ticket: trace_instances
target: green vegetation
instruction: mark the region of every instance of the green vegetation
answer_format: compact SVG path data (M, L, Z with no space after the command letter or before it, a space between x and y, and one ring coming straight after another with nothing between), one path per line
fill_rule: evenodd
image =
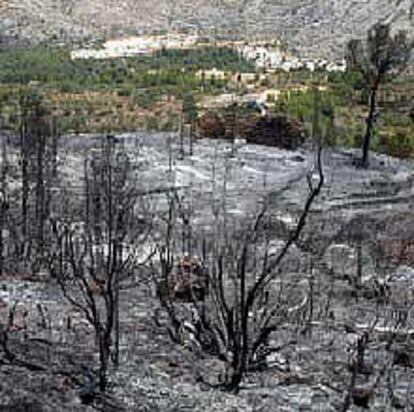
M233 73L238 72L255 72L254 64L241 59L232 49L208 47L192 50L163 50L153 55L103 60L71 60L69 51L65 49L40 47L28 50L0 51L0 106L7 126L16 127L20 95L35 92L42 96L46 106L58 120L62 132L78 132L125 131L144 127L160 130L175 130L178 126L178 120L182 112L187 113L188 118L193 120L199 113L197 103L201 97L230 92L239 93L248 92L245 86L229 81L197 77L197 71L215 68ZM260 84L258 72L256 86L260 90L267 88L282 90L279 98L268 101L272 111L294 117L303 122L308 135L312 135L315 112L314 107L317 98L319 128L326 144L342 144L354 147L360 147L364 131L368 94L360 73L356 71L337 73L310 72L306 70L297 70L288 73L280 71L268 76ZM414 77L404 76L386 85L379 92L378 102L380 114L373 130L372 149L404 157L414 156L414 107L411 103L414 99ZM241 106L236 109L239 115L252 111L258 113L258 108Z
M145 87L168 87L177 88L180 92L180 86L190 86L194 88L199 87L199 81L195 77L195 71L202 69L208 70L214 67L221 70L234 71L254 71L254 65L240 58L236 52L228 48L216 48L208 47L191 50L165 50L153 55L113 59L95 60L71 60L69 51L64 49L35 48L28 50L4 51L0 52L0 83L7 84L26 84L30 82L39 82L44 87L54 87L61 91L69 91L78 92L84 90L120 89L124 86Z
M321 132L326 144L339 144L352 147L361 147L364 133L368 93L365 87L360 74L354 71L348 71L344 73L331 73L327 76L308 75L307 81L303 80L305 76L302 72L294 72L283 77L281 82L279 74L278 82L287 84L287 89L274 104L274 111L295 117L303 122L310 137L312 133L312 124L314 116L315 96L315 90L321 89L317 94L318 115ZM373 150L401 157L414 157L414 122L411 117L410 104L414 97L414 77L404 76L384 86L381 90L383 96L378 103L380 113L374 128L371 145ZM298 84L305 89L298 91ZM298 82L297 74L301 76L301 82ZM294 85L289 87L289 82Z
M166 66L174 67L181 70L183 68L187 71L196 71L202 69L208 70L215 68L219 70L238 72L255 72L255 67L253 63L243 59L232 49L224 47L205 47L200 49L190 50L164 50L155 55L153 59L151 68L155 69L159 69Z
M364 89L368 93L367 106L366 126L362 146L362 156L360 160L360 166L365 167L369 166L369 151L374 134L378 115L378 107L377 103L380 87L397 77L399 73L404 71L410 63L411 53L414 47L414 42L410 40L406 31L399 31L395 34L391 34L391 28L390 24L377 23L368 30L366 39L351 39L347 46L346 58L348 64L348 68L359 73L363 79Z
M28 50L0 51L0 101L5 112L11 111L7 107L13 106L17 95L22 88L34 89L41 93L60 119L60 124L63 131L98 131L108 128L114 131L132 129L145 126L155 127L153 117L157 117L157 128L164 129L176 124L177 112L181 110L180 101L191 95L194 101L198 93L209 94L217 94L226 91L226 81L198 79L195 73L201 69L208 70L214 68L229 71L254 71L254 65L240 58L237 53L229 48L206 47L192 50L163 50L151 56L142 56L102 60L71 60L69 51L65 49L39 47ZM169 95L164 112L160 115L155 105Z
M307 90L301 91L285 91L275 103L274 109L276 113L282 113L300 120L304 125L308 136L315 134L322 136L325 143L331 145L336 143L334 126L335 120L335 109L338 101L334 93L330 90L320 91L317 85L312 85ZM318 131L314 130L315 117L317 115Z
M187 118L190 123L194 122L197 118L198 114L197 106L194 98L194 94L188 93L184 96L183 101L183 107L182 109Z

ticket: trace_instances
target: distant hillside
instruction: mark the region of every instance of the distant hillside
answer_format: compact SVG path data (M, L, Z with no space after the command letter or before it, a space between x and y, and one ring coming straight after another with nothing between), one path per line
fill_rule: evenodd
M379 20L395 22L395 27L408 28L413 27L413 22L410 18L414 12L414 0L157 0L0 0L0 35L3 43L55 41L76 42L161 30L195 30L213 36L240 37L265 36L280 36L290 47L303 53L321 57L330 57L341 54L345 43L350 37L363 35L368 27Z

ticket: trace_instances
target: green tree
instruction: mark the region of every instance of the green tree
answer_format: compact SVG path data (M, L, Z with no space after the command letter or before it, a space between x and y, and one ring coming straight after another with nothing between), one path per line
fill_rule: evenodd
M368 114L366 120L366 126L365 133L362 145L362 151L361 166L368 167L368 154L375 121L377 116L376 112L377 106L377 95L380 85L388 81L403 71L407 66L410 58L414 43L413 41L408 39L406 31L400 31L394 35L391 34L391 28L389 24L376 24L368 30L367 36L366 40L353 39L348 43L347 52L347 59L349 68L358 72L362 75L363 81L368 94Z

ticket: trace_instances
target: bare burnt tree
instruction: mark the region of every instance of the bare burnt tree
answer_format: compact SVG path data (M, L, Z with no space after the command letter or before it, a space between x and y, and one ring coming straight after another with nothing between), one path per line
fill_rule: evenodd
M15 243L19 245L16 254L35 272L41 267L43 258L48 245L48 235L46 231L46 222L50 213L51 201L51 187L57 174L57 146L58 134L57 121L52 119L39 95L24 91L19 98L18 105L20 110L18 131L19 139L18 143L21 187L20 196L20 213L15 218L19 230L15 232L15 237L19 238Z
M364 168L368 166L368 160L369 149L377 116L377 94L381 85L401 73L407 66L410 60L411 54L414 44L405 31L400 31L394 35L391 32L391 26L388 24L382 24L378 23L368 30L367 36L366 40L353 39L348 43L347 52L347 58L349 67L361 74L366 89L368 93L368 112L366 120L366 127L362 145L362 153L361 164Z
M193 154L194 143L195 127L195 123L197 119L198 115L198 111L194 96L192 93L189 92L184 95L183 100L182 109L183 113L182 120L184 124L181 127L185 126L185 130L188 132L189 142L189 149L188 153L191 157ZM184 154L183 143L182 138L183 140L182 129L181 132L180 139L181 153L182 156Z
M143 215L148 211L140 208L141 192L136 188L131 163L125 153L115 148L114 137L108 137L100 150L85 163L85 192L73 195L72 201L82 204L83 212L76 217L52 221L52 226L55 234L50 266L51 271L58 281L65 297L72 305L80 310L94 329L99 353L99 390L104 393L107 388L107 373L111 359L116 366L119 361L120 328L119 324L120 282L133 274L139 263L141 247L149 232L150 225L143 223ZM79 210L75 204L73 210Z
M5 243L4 234L4 230L6 227L6 222L8 213L9 205L9 193L7 180L8 174L8 166L7 149L6 140L5 136L1 136L1 166L0 177L1 181L0 186L0 276L2 276L4 269L4 249Z
M284 273L283 263L291 248L298 240L305 225L313 203L321 191L324 183L321 154L319 149L316 164L316 181L309 180L309 193L295 226L286 240L278 247L272 247L272 238L268 228L269 209L266 201L253 220L234 230L226 213L217 213L214 228L199 244L200 257L186 256L180 258L180 205L176 196L170 199L170 208L164 217L165 235L158 244L159 272L155 263L154 268L159 298L170 319L170 334L177 341L182 341L182 331L188 330L199 351L219 359L225 366L225 372L219 384L221 388L234 393L238 392L245 374L258 366L273 349L269 345L269 338L289 319L307 311L308 305L297 280L287 287L282 281ZM179 313L183 304L189 306L193 319L189 322L183 321ZM295 304L290 292L300 296ZM193 242L198 238L195 226Z

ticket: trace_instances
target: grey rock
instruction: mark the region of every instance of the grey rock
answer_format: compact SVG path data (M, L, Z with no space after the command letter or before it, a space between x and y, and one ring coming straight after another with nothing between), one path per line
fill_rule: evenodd
M196 0L190 2L186 0L163 0L156 2L149 0L127 0L123 1L107 0L91 0L81 1L55 0L34 1L28 0L9 0L0 7L2 20L8 19L17 23L0 31L7 35L15 35L18 39L33 43L45 41L54 41L67 43L117 37L159 30L176 30L185 29L205 35L232 38L264 36L271 38L277 36L287 43L291 49L311 57L342 57L344 46L349 37L363 36L371 25L379 21L386 22L393 22L396 28L412 29L412 20L413 8L410 0L349 0L337 1L315 0L284 0L280 1L268 0Z

